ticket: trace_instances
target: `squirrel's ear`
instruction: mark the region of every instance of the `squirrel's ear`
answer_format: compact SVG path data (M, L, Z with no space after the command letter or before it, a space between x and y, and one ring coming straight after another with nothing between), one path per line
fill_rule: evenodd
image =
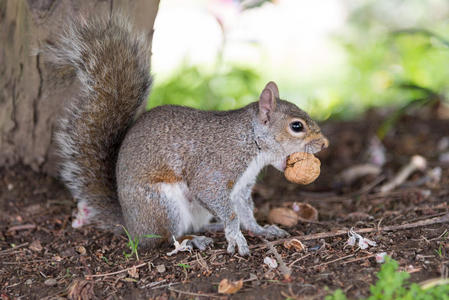
M258 116L260 121L265 124L269 122L272 114L275 110L276 106L276 98L274 92L270 86L270 84L274 84L275 87L277 92L277 86L273 83L271 82L266 85L260 96L259 103L259 112Z
M267 83L266 88L268 88L272 90L275 97L279 99L280 98L279 95L279 90L275 82L271 81Z

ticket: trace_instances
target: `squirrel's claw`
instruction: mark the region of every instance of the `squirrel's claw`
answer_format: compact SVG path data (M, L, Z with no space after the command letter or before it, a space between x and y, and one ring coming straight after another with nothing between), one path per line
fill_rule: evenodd
M202 251L206 250L207 246L212 245L213 245L213 239L205 236L193 236L193 237L189 242L192 246Z
M263 231L258 235L261 235L270 240L271 239L279 238L284 237L288 237L290 234L286 231L280 228L275 225L266 225L263 227Z

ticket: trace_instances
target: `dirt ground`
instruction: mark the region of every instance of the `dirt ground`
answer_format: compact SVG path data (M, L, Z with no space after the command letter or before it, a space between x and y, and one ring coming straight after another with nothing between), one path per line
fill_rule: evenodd
M212 298L251 299L322 298L334 289L341 288L353 299L368 295L370 284L374 284L380 265L374 259L375 253L386 252L399 262L401 269L410 273L412 282L416 282L447 275L449 267L449 240L447 232L449 221L449 165L441 161L440 152L445 151L443 137L449 136L449 120L439 120L433 116L424 117L422 113L404 116L384 140L387 161L379 175L363 177L348 185L341 183L338 176L340 172L365 161L364 153L380 119L379 114L369 113L362 120L349 122L331 122L324 124L323 129L330 139L331 147L319 155L322 163L321 176L314 184L305 187L289 183L275 169L267 169L254 191L258 220L264 224L268 209L297 202L306 202L318 210L319 221L300 221L295 227L285 228L294 237L302 241L307 250L301 251L285 248L281 240L274 246L287 268L270 269L263 261L267 257L275 259L266 242L248 232L244 232L252 251L250 258L227 255L223 232L205 233L216 241L213 247L205 251L181 252L173 256L165 255L174 248L168 246L152 252L139 251L139 261L134 257L126 259L123 253L128 251L126 238L91 228L75 230L71 227L73 199L60 182L22 166L0 170L0 299L89 299L93 298L106 299L179 299ZM442 170L441 181L425 182L427 172L415 171L406 183L388 193L381 194L377 188L387 181L417 153L428 159L427 171L440 166ZM376 242L378 246L362 249L346 245L349 228L369 230L363 236ZM226 278L232 281L243 279L243 288L231 296L218 294L218 283ZM292 273L288 280L285 275L288 270ZM318 233L328 234L321 239Z

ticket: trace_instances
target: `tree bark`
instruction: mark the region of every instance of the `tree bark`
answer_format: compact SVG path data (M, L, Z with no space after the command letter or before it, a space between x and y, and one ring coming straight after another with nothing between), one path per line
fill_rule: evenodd
M63 88L56 88L51 79L52 75L49 69L38 54L34 56L33 52L41 46L42 42L61 30L62 25L69 17L81 15L87 17L106 15L114 11L120 11L129 16L137 30L147 33L150 42L152 39L154 22L159 4L159 0L49 0L0 0L0 74L0 167L22 162L36 170L42 170L51 174L56 175L56 152L52 137L56 122L62 114L63 108L78 91L74 78L64 78Z

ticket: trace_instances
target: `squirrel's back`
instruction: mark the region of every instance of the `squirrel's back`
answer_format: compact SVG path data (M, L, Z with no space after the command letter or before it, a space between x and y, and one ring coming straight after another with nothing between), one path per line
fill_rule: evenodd
M65 117L61 122L56 134L62 160L61 167L61 176L78 202L78 214L72 225L76 228L88 223L95 223L102 227L109 227L122 222L122 214L116 191L115 168L119 147L138 110L145 104L151 84L149 46L143 35L138 35L124 17L116 14L106 18L95 18L88 21L82 19L72 20L56 41L48 42L42 51L47 60L59 67L72 67L81 84L81 92L69 102Z

